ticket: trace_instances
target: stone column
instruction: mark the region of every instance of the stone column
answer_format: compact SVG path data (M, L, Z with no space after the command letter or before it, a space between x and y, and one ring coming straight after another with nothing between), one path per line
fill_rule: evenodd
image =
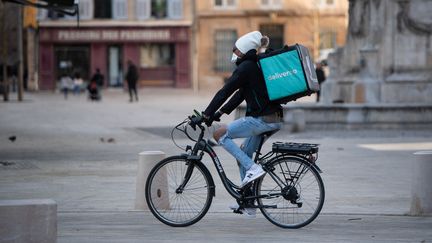
M148 208L145 193L145 188L147 179L150 172L156 164L160 161L166 157L165 153L160 151L144 151L139 154L138 169L136 187L136 192L135 209L140 210L147 210ZM151 192L154 198L153 203L155 203L158 208L162 208L169 209L168 186L167 171L163 168L159 170L158 177L153 180L154 185L153 188L156 190Z
M410 213L412 215L432 215L432 151L421 151L413 154L417 157L413 167L412 198Z

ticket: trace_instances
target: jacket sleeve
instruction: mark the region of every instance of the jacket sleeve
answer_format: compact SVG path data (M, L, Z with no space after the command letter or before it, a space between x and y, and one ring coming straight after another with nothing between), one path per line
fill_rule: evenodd
M242 87L246 79L244 77L245 75L240 68L237 68L227 82L216 94L206 109L205 108L204 114L208 116L213 116L214 114L224 103L233 93L241 87Z
M224 106L220 109L223 113L228 114L229 114L244 101L244 94L243 89L239 89Z

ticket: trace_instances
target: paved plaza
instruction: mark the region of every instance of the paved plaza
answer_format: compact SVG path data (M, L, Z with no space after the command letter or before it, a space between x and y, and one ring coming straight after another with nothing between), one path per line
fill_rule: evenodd
M432 217L417 217L409 216L411 200L412 169L416 159L414 152L421 150L432 150L432 130L369 130L347 131L323 129L292 134L287 127L275 135L267 142L264 149L268 150L273 141L307 142L320 144L318 164L323 171L322 175L326 190L326 199L322 212L313 223L301 229L289 230L274 226L259 213L256 220L246 220L240 215L232 214L228 208L234 201L224 189L208 157L204 162L212 173L216 186L216 196L208 213L198 224L185 228L173 228L160 223L147 211L136 211L134 207L138 152L160 150L171 156L183 152L171 142L170 132L172 128L192 113L193 109L204 110L213 94L175 89L141 89L139 103L129 103L127 94L121 90L105 90L102 102L89 102L84 95L70 96L66 101L61 94L49 92L26 93L24 102L11 101L7 104L0 100L0 200L15 199L51 198L58 203L58 242L150 242L165 241L188 242L195 241L222 242L349 242L432 242ZM229 178L238 183L239 177L236 162L222 148L215 148ZM182 145L187 143L186 137L174 133L177 142ZM222 122L230 122L235 117L231 115L223 118ZM311 98L299 102L311 102Z

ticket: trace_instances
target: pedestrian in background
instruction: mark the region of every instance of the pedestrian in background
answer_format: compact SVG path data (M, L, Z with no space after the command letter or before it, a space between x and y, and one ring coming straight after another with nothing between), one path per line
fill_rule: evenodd
M316 69L315 69L317 76L318 81L321 88L321 85L326 79L325 73L323 69L323 66L321 62L320 62L316 64ZM320 91L317 91L317 100L315 101L319 102L320 98Z
M66 99L68 98L68 94L69 90L73 88L73 82L70 76L65 74L61 74L63 75L60 78L60 88L64 95L65 100Z
M128 59L128 68L127 73L125 78L127 82L128 86L128 89L130 98L130 102L133 102L133 93L135 96L135 100L138 101L137 88L136 89L138 78L139 80L139 76L137 68L130 59L129 61Z
M104 85L104 77L101 73L99 68L96 68L96 72L95 73L92 77L90 81L90 85L92 82L97 85L97 93L98 99L99 101L102 97L102 89Z
M78 72L76 73L75 73L73 81L74 89L73 88L74 92L74 95L79 95L81 91L83 83L84 83L83 80Z

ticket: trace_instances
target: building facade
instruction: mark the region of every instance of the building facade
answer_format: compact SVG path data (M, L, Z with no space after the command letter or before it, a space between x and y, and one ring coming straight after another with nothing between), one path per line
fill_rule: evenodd
M215 89L221 87L234 68L230 61L233 45L236 39L247 32L258 30L270 37L270 47L274 49L280 48L286 44L290 45L300 43L307 46L317 61L325 59L327 53L337 47L344 45L346 36L348 9L348 0L310 0L306 1L292 0L206 0L204 1L196 1L196 40L197 50L194 65L195 74L198 80L196 85L201 89Z
M190 0L80 0L79 9L80 15L79 28L75 17L66 16L46 10L40 10L38 14L39 24L39 89L46 90L55 89L60 75L72 75L78 74L85 80L89 80L95 71L98 68L105 77L105 87L123 87L125 74L127 70L127 61L132 61L138 68L140 76L139 85L146 86L191 87L191 70L190 59L191 19Z
M255 29L271 37L271 48L279 48L286 44L301 43L309 48L317 60L324 60L328 51L344 44L346 34L348 1L342 0L172 0L80 0L80 23L77 29L76 17L65 17L45 10L39 11L38 49L39 63L38 84L39 89L54 89L59 76L65 73L72 75L78 73L85 79L89 79L96 68L100 69L105 78L106 86L123 86L123 78L127 68L126 64L129 59L139 67L141 86L192 87L196 90L213 90L219 88L235 67L229 62L234 42L240 36Z

